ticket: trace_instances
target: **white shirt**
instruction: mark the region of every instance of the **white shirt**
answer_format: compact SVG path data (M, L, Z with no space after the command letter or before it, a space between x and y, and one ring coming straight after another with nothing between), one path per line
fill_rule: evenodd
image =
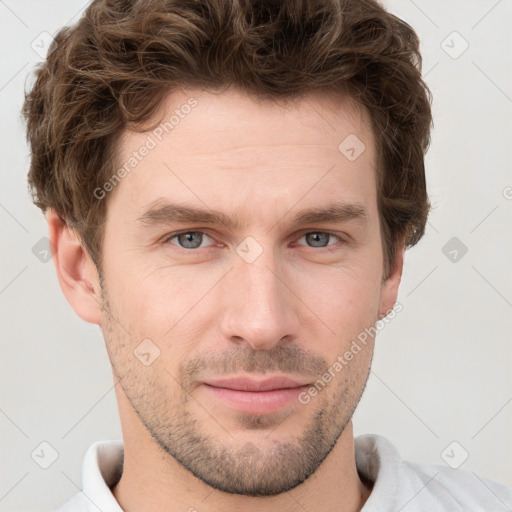
M440 465L426 465L403 461L390 441L381 435L368 434L355 437L356 466L360 475L373 482L373 489L361 512L478 512L503 512L512 510L512 490L502 485L480 477L472 472ZM108 440L93 443L86 453L83 463L83 490L75 495L53 512L123 512L110 490L118 481L121 475L123 455L123 440Z

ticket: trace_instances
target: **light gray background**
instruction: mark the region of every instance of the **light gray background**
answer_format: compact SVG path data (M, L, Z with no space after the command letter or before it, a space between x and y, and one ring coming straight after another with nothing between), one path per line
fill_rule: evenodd
M458 442L447 451L451 461L461 460L466 452L470 455L460 467L512 488L512 337L512 172L511 0L450 1L442 0L387 0L386 7L415 27L422 41L424 61L423 74L433 93L435 126L426 164L430 196L434 207L424 239L407 254L399 299L404 310L379 334L369 383L354 418L355 434L376 433L389 437L405 460L431 464L446 464L441 454L452 441ZM2 263L0 267L1 354L0 435L0 511L50 511L81 488L81 463L87 447L96 440L122 438L110 369L100 329L78 319L60 291L52 261L43 264L32 252L33 246L48 233L42 214L29 200L26 182L29 157L20 114L24 83L39 57L30 44L39 41L41 32L55 33L61 26L77 20L86 3L82 1L0 0L0 130L1 158L0 214ZM58 452L58 458L47 470L39 467L30 455L45 440ZM469 249L453 263L443 252L443 246L455 236ZM470 46L460 55L465 40Z

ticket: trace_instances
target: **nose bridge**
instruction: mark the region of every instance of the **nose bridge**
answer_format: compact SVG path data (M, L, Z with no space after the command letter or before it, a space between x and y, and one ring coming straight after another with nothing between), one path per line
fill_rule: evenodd
M229 273L229 281L224 299L225 306L222 324L223 335L228 339L235 340L244 340L256 349L269 349L276 345L283 337L296 335L295 315L293 301L293 295L285 284L286 280L279 270L279 265L271 248L265 248L253 261L255 246L249 246L245 252L238 250L241 255L236 255L233 271Z

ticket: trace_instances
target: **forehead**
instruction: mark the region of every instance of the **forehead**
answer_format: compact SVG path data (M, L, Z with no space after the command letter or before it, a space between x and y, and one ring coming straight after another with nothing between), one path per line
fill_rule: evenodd
M239 146L283 144L321 145L330 150L338 150L336 142L341 137L351 134L364 138L367 147L374 143L368 111L348 95L327 90L314 92L291 98L262 99L233 88L219 92L209 92L190 89L169 92L149 123L159 122L154 129L148 131L158 142L173 145L173 138L180 137L179 146L190 150L219 152ZM138 137L137 132L126 130L123 135L121 144L127 146Z
M333 199L342 192L349 200L371 200L374 193L370 188L375 188L376 158L375 143L368 112L348 97L331 93L313 93L295 99L270 101L251 97L234 89L216 93L190 90L170 92L149 124L151 128L145 132L126 130L121 139L118 151L118 168L124 167L128 171L108 198L115 203L121 195L125 204L139 218L147 205L162 197L178 198L186 202L227 208L226 198L241 207L250 207L252 201L280 202L286 208L307 191L305 202L315 203L315 196Z

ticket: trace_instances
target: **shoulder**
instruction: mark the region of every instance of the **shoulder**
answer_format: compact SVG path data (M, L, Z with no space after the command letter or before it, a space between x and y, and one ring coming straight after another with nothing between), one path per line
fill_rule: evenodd
M52 512L97 512L97 507L89 500L87 498L83 492L79 492L70 498L64 503Z
M383 436L368 434L355 438L356 463L360 476L373 484L373 489L362 511L367 512L405 509L409 512L415 512L435 510L439 512L449 511L454 512L497 512L512 508L512 489L482 477L471 471L455 469L442 465L428 465L403 460L392 443Z
M440 502L452 505L448 510L480 511L493 512L503 511L512 507L512 489L483 477L472 471L465 470L460 468L456 469L440 465L425 465L404 460L403 465L425 484L425 490Z
M75 494L52 512L99 512L123 512L112 493L111 489L117 482L121 476L124 453L122 440L103 440L94 442L88 449L85 455L82 466L82 491Z

